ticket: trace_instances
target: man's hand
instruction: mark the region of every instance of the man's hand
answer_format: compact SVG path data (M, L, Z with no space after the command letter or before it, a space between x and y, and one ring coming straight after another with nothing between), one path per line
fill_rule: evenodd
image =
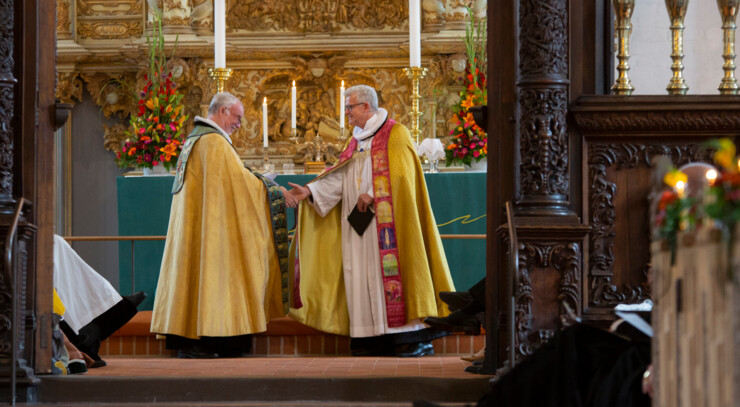
M283 194L285 198L286 206L293 208L297 206L300 201L310 196L311 194L310 189L306 187L293 183L288 184L294 188L288 191L283 188Z
M371 206L373 202L373 198L370 195L366 194L361 194L358 199L357 204L358 210L363 213Z

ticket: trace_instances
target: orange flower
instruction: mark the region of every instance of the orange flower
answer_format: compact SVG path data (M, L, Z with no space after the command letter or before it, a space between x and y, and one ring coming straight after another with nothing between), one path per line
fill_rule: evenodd
M447 150L453 150L457 148L457 144L451 143L453 144L448 145Z
M165 159L165 161L170 161L170 160L172 156L177 154L175 144L168 144L164 147L159 149L161 150L160 151L164 153Z
M136 147L131 147L128 151L128 155L131 156L135 153L136 149Z
M152 139L148 136L142 136L140 139L140 141L146 141Z
M148 99L145 104L147 107L148 108L152 110L154 109L154 104L152 100L153 99Z
M173 111L171 104L168 104L166 108L165 109L165 113L169 113Z
M473 116L472 113L467 113L465 117L464 118L466 123L473 124L475 124L475 121Z
M462 106L467 109L474 106L473 95L469 94L465 100L461 102L461 106Z

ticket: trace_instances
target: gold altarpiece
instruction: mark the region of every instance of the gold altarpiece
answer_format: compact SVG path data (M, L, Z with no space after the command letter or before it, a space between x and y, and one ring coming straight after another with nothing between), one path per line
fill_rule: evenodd
M267 96L270 115L269 125L270 156L278 161L300 163L311 161L310 146L320 127L324 141L338 145L339 85L343 79L347 85L368 84L379 90L380 103L397 120L408 124L411 107L409 81L401 70L408 65L408 0L231 0L227 2L226 27L227 67L234 71L225 88L245 102L245 121L233 138L236 149L248 162L262 160L261 101ZM127 119L136 105L134 90L142 88L148 51L146 37L157 6L162 12L165 37L169 50L177 46L171 62L175 79L183 95L188 116L202 115L216 88L207 71L213 64L213 1L207 0L57 0L58 73L57 96L63 103L79 103L86 88L104 117L119 122L103 128L105 148L113 152L120 150L127 126ZM450 105L457 101L465 66L463 38L467 14L465 6L470 4L477 13L485 13L485 2L462 0L423 0L422 5L422 65L430 70L422 85L423 136L447 136L452 125ZM290 139L290 86L294 79L298 89L297 120L297 142Z

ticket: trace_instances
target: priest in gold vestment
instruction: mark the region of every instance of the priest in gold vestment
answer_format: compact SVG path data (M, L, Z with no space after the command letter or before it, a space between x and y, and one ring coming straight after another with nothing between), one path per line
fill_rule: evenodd
M346 112L349 123L354 126L353 135L340 157L339 163L319 176L306 186L291 184L294 188L287 193L301 202L290 254L296 284L291 291L293 306L289 315L300 322L323 331L352 337L351 347L354 355L422 356L434 353L431 340L444 334L433 330L423 323L424 317L448 315L446 305L439 300L438 292L454 290L448 266L428 196L425 180L407 128L388 117L388 113L378 106L376 90L368 86L360 85L346 89ZM373 210L374 215L365 229L356 230L347 218L354 211L364 214Z
M266 322L287 313L287 235L283 195L284 189L246 168L231 143L230 134L239 128L244 112L242 103L228 92L215 95L208 109L208 118L195 117L195 127L184 143L177 165L168 230L152 315L151 332L166 335L168 349L179 349L178 357L203 358L244 356L250 349L251 339L248 335L266 330Z

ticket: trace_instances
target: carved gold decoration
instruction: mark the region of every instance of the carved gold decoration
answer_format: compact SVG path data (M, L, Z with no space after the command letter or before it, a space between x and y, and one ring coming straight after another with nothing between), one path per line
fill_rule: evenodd
M410 125L409 114L412 108L408 98L408 80L400 70L407 62L408 0L263 0L228 0L229 66L233 71L227 88L245 103L245 119L242 127L233 136L234 145L241 156L258 163L262 157L261 100L267 95L271 116L269 133L271 157L298 162L314 161L312 146L323 145L327 163L336 158L344 139L338 132L339 108L338 92L341 79L348 85L367 84L378 89L380 104L398 121ZM82 96L82 85L89 92L109 126L105 131L106 148L116 152L138 98L135 92L143 86L147 51L144 23L151 20L155 7L162 11L167 43L174 43L175 33L188 33L179 37L176 56L167 61L183 97L184 111L188 116L205 115L208 103L217 90L208 70L213 64L213 0L54 0L70 10L68 24L60 17L60 27L66 23L76 35L76 43L60 42L58 61L64 67L58 77L57 94L63 101L77 103ZM436 121L427 113L418 125L431 135L434 128L443 138L450 131L450 105L456 102L461 89L460 74L453 69L455 57L463 53L464 13L457 22L451 15L462 12L470 0L422 0L423 30L432 41L423 50L430 63L425 85L420 90L419 111L436 111ZM294 135L290 127L290 84L294 79L298 89L297 128ZM358 48L355 36L341 34L371 32L370 40ZM327 48L325 32L337 46ZM189 120L182 131L189 132L193 122ZM472 4L475 9L486 2L475 0ZM321 37L299 35L304 33L320 33Z
M110 20L106 22L97 22L89 23L81 22L78 27L77 32L81 38L106 39L136 37L140 36L143 31L141 21L112 21Z
M123 145L126 139L126 133L128 126L121 124L117 124L110 126L103 124L104 136L104 143L105 149L111 151L115 153L121 152Z
M407 28L408 10L408 0L362 0L358 1L338 0L267 0L262 2L248 1L234 1L228 9L226 23L228 31L240 30L261 32L265 31L332 32L343 30L368 30L401 29Z
M206 34L210 32L212 34L213 20L213 2L210 0L192 0L192 9L190 17L190 21L191 27L198 29L204 29L203 33Z
M618 73L618 77L611 89L617 95L632 95L634 88L628 74L630 68L628 62L630 56L629 51L629 40L631 33L631 18L635 3L635 0L612 0L612 4L616 15L616 23L615 28L618 38L619 49L617 56L619 62L617 67Z
M736 22L739 0L717 0L717 2L722 20L723 38L723 57L725 61L723 65L724 76L719 87L720 93L724 95L737 95L740 88L734 75L735 65L734 61L735 55L735 42Z
M143 4L145 0L77 0L77 16L110 16L133 15L141 15L143 12Z
M136 107L136 101L132 90L140 88L136 84L134 73L117 74L95 73L93 74L81 74L81 78L85 82L87 90L91 94L96 105L100 106L102 114L106 117L110 117L116 115L122 118L128 117Z
M684 79L682 73L684 68L682 62L684 56L683 49L683 38L684 20L688 5L688 0L665 0L665 2L671 22L670 28L673 36L671 57L673 61L671 68L673 75L667 87L668 93L672 95L685 95L689 88Z
M72 35L71 29L70 8L70 0L57 0L57 27L56 25L57 37L59 39L71 39Z
M74 104L74 100L78 101L82 100L83 83L78 74L74 73L66 73L58 72L57 77L55 96L61 103L65 103Z

